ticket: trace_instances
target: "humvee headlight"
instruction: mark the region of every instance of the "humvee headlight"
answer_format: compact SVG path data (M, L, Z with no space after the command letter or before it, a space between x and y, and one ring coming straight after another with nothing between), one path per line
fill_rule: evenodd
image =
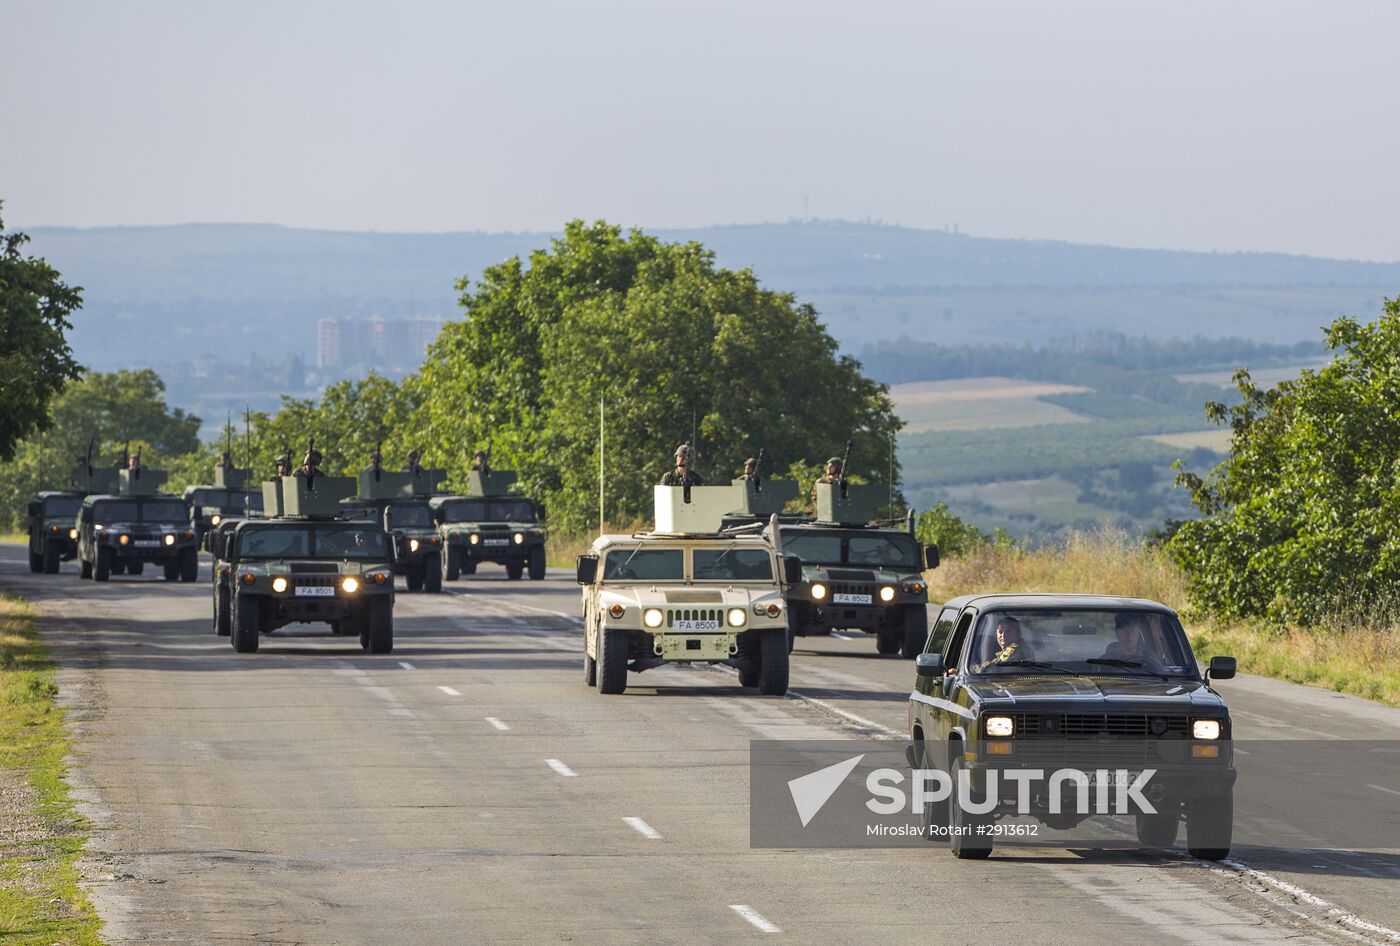
M815 582L810 587L810 591L812 598L820 601L825 599L827 595L827 588L823 583Z
M619 619L625 614L625 608L620 604L613 604L608 610L608 614L614 619Z
M418 539L414 538L409 540L409 549L411 552L415 552L420 548L420 543Z
M516 532L513 536L513 542L518 545L523 543L524 539L524 534L520 532Z
M124 545L128 545L130 536L123 534L118 537L119 544Z
M285 592L288 587L288 582L286 578L281 576L273 578L271 585L273 591L279 593Z
M1220 737L1221 730L1220 721L1211 719L1198 719L1193 721L1192 730L1193 738L1200 740L1214 740Z
M481 540L480 535L476 533L472 533L469 537L470 544L475 545L479 544Z
M221 517L218 513L211 516L211 525L216 526L221 522Z
M346 576L341 583L341 587L344 592L351 594L355 593L360 588L360 583L358 579L353 576Z
M879 596L882 601L887 603L893 601L897 590L892 586L887 585L880 588Z
M992 737L1011 737L1014 733L1014 720L1008 716L988 716L985 722L986 735Z
M747 622L747 613L741 608L733 608L728 611L727 616L728 624L732 627L741 627Z
M660 609L654 608L649 608L644 611L643 618L643 622L647 628L655 628L660 627L664 620L664 614Z
M175 535L171 534L166 534L164 537L164 544L168 546L174 546L176 539Z
M69 538L76 540L78 536L78 530L75 528L69 528Z

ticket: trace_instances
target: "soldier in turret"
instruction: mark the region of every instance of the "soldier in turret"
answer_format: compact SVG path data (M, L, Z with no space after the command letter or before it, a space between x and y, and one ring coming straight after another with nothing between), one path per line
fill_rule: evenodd
M486 452L481 450L475 452L472 463L470 467L471 470L485 472L489 471L488 460Z
M369 455L369 464L365 471L372 473L375 479L379 480L379 475L382 470L382 454L378 448Z
M662 486L696 486L703 485L703 478L690 469L692 448L687 442L677 447L675 455L675 469L665 474L661 481Z
M310 447L304 456L301 468L298 472L310 479L321 475L321 471L319 465L323 458L321 452L312 447Z
M216 462L216 468L228 468L232 466L231 454L227 451L220 452L220 454Z
M758 461L756 457L751 457L745 460L742 475L737 478L740 480L751 480L756 478Z
M274 477L278 479L291 475L291 463L289 455L284 453L276 458L275 463L275 470Z
M843 477L843 463L840 457L831 457L825 464L824 473L815 481L812 493L812 502L816 503L816 484L825 483L839 483Z
M421 456L420 452L416 449L411 449L407 456L407 462L403 469L408 472L416 474L421 470L420 460Z

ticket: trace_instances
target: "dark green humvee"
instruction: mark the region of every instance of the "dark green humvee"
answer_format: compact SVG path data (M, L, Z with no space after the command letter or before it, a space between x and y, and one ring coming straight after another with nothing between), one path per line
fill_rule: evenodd
M470 473L469 490L466 495L436 496L430 501L443 547L442 561L443 579L453 582L462 574L473 574L482 561L504 565L508 578L516 581L527 571L532 580L544 579L546 570L545 532L542 507L530 499L506 492L517 476L511 471L474 471Z
M182 495L190 511L190 520L200 547L205 547L205 537L211 527L230 516L238 518L261 513L263 509L261 490L251 488L251 471L218 464L215 468L214 484L187 486Z
M404 576L407 590L440 593L443 576L442 557L442 538L438 532L430 499L446 477L444 470L418 468L413 470L389 471L368 468L360 472L357 498L341 501L347 518L378 522L391 536L395 545L395 573Z
M165 580L196 581L198 572L198 551L193 530L188 521L188 510L180 497L156 492L166 479L165 471L135 467L118 471L118 495L91 494L85 498L76 518L77 551L81 577L103 582L118 574L141 575L147 563L162 566Z
M31 572L49 574L58 573L61 562L75 559L77 552L77 538L76 517L83 501L83 493L66 491L42 491L28 504L27 519L29 566Z

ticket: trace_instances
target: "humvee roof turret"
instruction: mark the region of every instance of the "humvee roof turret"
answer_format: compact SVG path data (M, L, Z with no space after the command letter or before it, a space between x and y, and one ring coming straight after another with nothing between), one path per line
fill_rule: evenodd
M163 470L135 467L118 470L118 494L124 496L148 496L155 495L167 480L168 474Z
M355 495L357 482L352 478L320 475L308 477L299 471L293 475L263 482L262 487L265 515L272 517L304 517L333 518L340 514L340 501Z
M516 471L504 470L470 470L468 477L468 495L477 496L494 496L505 495L517 479Z
M80 465L74 467L70 474L71 481L76 491L83 493L92 493L113 494L118 491L118 471L113 468L104 467L94 469Z
M872 484L847 483L819 483L815 484L817 522L862 526L874 520L879 507L889 502L889 487Z

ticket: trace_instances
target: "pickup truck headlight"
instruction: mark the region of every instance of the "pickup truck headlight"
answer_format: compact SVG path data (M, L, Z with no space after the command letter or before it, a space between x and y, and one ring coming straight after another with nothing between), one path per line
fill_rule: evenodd
M820 582L813 582L810 587L810 591L812 598L819 601L825 599L827 595L827 589L826 585Z
M654 608L647 608L643 614L643 622L647 628L656 628L660 627L664 620L664 614L660 609Z
M1194 739L1203 740L1214 740L1220 738L1221 732L1221 725L1219 720L1211 719L1197 719L1192 722L1192 734Z
M988 737L1009 737L1014 735L1014 721L1011 716L988 716L985 721L985 732Z

